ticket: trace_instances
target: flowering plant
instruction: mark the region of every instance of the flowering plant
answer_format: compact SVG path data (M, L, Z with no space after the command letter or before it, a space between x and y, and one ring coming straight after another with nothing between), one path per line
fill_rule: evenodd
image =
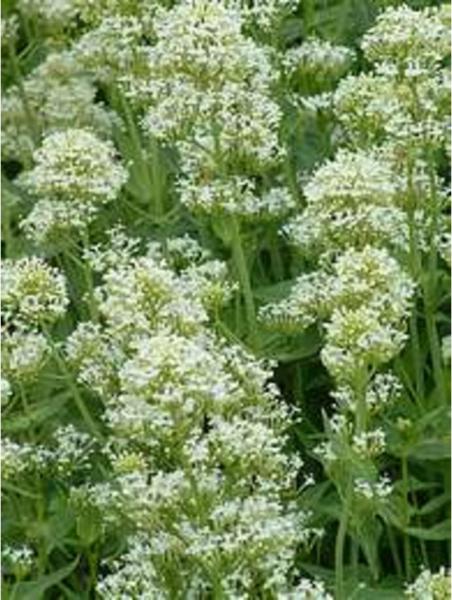
M2 450L2 593L12 598L355 600L374 598L449 599L450 482L450 314L450 7L426 0L227 1L223 0L19 0L4 3L2 18Z

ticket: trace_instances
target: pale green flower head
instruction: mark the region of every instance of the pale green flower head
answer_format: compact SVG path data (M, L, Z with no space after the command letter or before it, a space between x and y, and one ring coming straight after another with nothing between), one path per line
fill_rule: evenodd
M43 260L37 257L25 257L17 260L9 259L3 261L1 276L2 300L4 316L7 321L13 321L16 325L21 324L27 326L53 322L65 313L69 300L67 294L65 278L56 268L50 266Z
M70 51L52 52L22 81L23 92L15 84L8 89L2 100L2 158L20 160L27 168L32 160L32 155L38 144L38 138L67 128L88 127L104 138L111 135L114 118L112 112L106 109L103 104L95 101L96 90L92 80ZM30 117L33 121L31 128Z
M412 61L417 61L424 64L433 64L448 56L450 52L450 26L448 22L448 11L447 4L440 8L428 7L420 11L412 9L406 5L396 7L390 7L377 18L377 23L364 37L361 44L366 57L373 62L388 61L404 65Z
M432 573L430 569L424 568L420 574L414 582L407 585L405 593L406 597L412 600L450 600L451 594L451 580L450 571L442 566L437 573Z
M63 131L54 133L46 137L41 146L34 154L35 167L21 176L21 184L31 194L39 198L47 198L52 200L99 205L105 204L116 199L127 178L127 172L118 160L116 150L111 142L102 140L90 131L85 129L67 129Z
M34 332L25 332L18 330L9 335L4 335L2 341L2 353L1 351L3 373L13 381L20 382L35 380L44 366L51 353L50 347L46 339L43 334Z

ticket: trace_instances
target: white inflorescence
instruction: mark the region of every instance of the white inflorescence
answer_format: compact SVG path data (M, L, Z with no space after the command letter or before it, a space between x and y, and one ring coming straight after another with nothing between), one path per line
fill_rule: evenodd
M289 72L295 76L300 75L304 77L317 77L327 79L331 82L341 77L348 69L354 58L354 54L352 50L344 46L334 45L330 42L314 38L310 38L301 45L290 49L284 55L282 61L284 66Z
M101 103L95 102L96 88L71 52L50 53L22 82L23 92L16 86L10 87L2 100L2 158L7 159L15 159L28 166L32 159L33 152L37 147L40 136L46 136L54 132L75 127L88 127L105 137L111 134L113 116Z
M433 573L425 567L413 583L407 584L405 593L406 597L412 600L449 600L451 595L451 578L450 571L442 566L437 573Z
M54 133L46 137L41 146L33 155L35 163L35 167L20 176L20 185L39 201L23 223L23 227L37 241L44 239L56 229L69 228L73 230L86 225L96 213L99 207L115 200L127 179L127 171L117 159L115 148L110 141L100 139L91 131L83 129L66 129L65 131Z
M56 133L49 136L44 140L42 145L34 154L35 167L23 177L22 182L27 191L39 197L46 197L57 200L66 200L70 202L92 202L97 204L107 203L115 199L126 179L126 173L123 167L116 161L116 152L111 142L98 139L91 131L80 129L66 129L65 131Z
M16 260L10 259L3 261L1 279L3 314L6 321L14 321L15 325L31 326L46 322L51 323L64 314L69 301L67 295L65 279L57 269L49 266L42 259L35 257L27 257Z
M108 497L108 514L135 524L136 532L148 536L144 548L142 538L131 538L127 553L110 568L111 574L100 580L97 592L108 598L131 597L144 591L140 582L146 573L146 592L152 588L164 594L165 586L160 558L167 551L178 557L181 590L198 595L219 585L226 595L247 595L259 579L270 593L282 593L292 589L289 577L297 547L311 537L304 514L290 500L301 461L283 451L289 415L278 402L278 393L269 381L270 369L237 347L231 347L208 331L209 303L205 304L205 287L201 267L209 262L188 238L168 243L170 253L187 254L179 272L172 271L154 246L151 255L131 258L118 269L107 266L97 298L106 325L81 324L68 341L67 354L79 373L80 381L100 393L107 406L104 418L110 432L109 457L118 475L111 484L81 488L75 494L79 506L94 504L100 510ZM144 559L132 564L138 543ZM169 577L176 577L170 564L165 565Z

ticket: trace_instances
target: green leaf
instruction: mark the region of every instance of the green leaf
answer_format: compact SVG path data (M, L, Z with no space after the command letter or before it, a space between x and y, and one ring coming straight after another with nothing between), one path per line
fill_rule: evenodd
M417 460L442 460L450 458L451 455L450 440L432 439L428 440L425 440L418 443L409 450L408 456Z
M432 513L440 508L445 504L448 504L450 501L450 493L444 493L436 497L431 500L418 509L413 511L414 513L421 516Z
M50 398L50 400L36 406L31 407L26 415L23 414L6 419L3 420L2 425L3 431L9 433L15 433L28 430L33 427L47 421L56 414L61 414L62 408L71 395L69 391L62 394L56 395Z
M444 520L440 523L429 528L411 527L405 529L405 532L414 537L425 540L434 541L449 540L451 536L451 519Z
M62 568L48 575L43 576L34 581L26 582L21 582L14 587L11 594L10 600L39 600L48 589L62 581L69 575L70 575L77 565L79 558L77 557L74 561Z
M296 279L292 279L279 282L271 285L263 286L257 288L253 290L253 294L255 298L265 303L270 302L277 302L277 301L285 298L289 295L290 291L295 283Z
M401 587L390 589L383 589L379 588L371 588L359 590L354 597L357 600L401 600L405 597L403 591Z
M264 345L265 335L260 336L263 343L263 352L266 358L270 358L282 362L291 362L312 356L317 353L321 345L321 339L317 328L313 327L297 335L288 336L283 334L270 334L267 338L267 344Z

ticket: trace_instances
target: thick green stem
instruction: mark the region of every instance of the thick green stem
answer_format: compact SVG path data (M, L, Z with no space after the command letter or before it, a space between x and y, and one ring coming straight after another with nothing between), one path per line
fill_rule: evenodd
M239 279L242 293L244 298L248 329L251 338L254 337L256 321L256 313L251 283L245 255L243 248L240 230L240 226L236 218L234 216L231 221L232 235L232 251L234 263Z
M426 302L425 313L427 332L431 354L433 368L433 372L436 386L441 398L444 403L448 403L447 395L444 377L444 372L442 364L441 347L437 330L434 313Z
M88 300L90 317L95 322L99 322L99 313L95 297L93 272L91 266L86 262L81 261L81 266L87 289ZM83 243L84 250L87 251L90 246L88 234L85 232L82 239Z
M404 493L404 500L405 504L404 509L404 513L405 527L408 527L409 521L409 497L408 499L409 492L408 469L407 459L406 456L402 456L401 462L402 468L402 482ZM411 579L411 547L409 535L404 532L403 542L404 540L404 552L405 572L405 576L408 581Z
M402 579L403 577L402 565L400 559L399 552L397 548L397 545L392 527L389 524L387 527L388 539L391 552L393 559L394 564L398 577Z
M22 101L26 118L28 123L30 133L34 143L38 143L40 135L39 129L36 124L33 112L31 108L25 88L23 84L23 77L17 56L13 41L9 39L8 44L10 63L12 67L14 79L19 93L20 98Z
M61 355L59 350L54 343L50 335L46 331L46 336L53 351L53 355L61 372L65 377L74 400L81 415L86 425L94 437L103 438L98 425L93 418L84 401L73 379L73 375L68 368L64 359Z
M349 517L349 507L351 492L351 487L349 486L343 503L342 512L336 537L335 548L335 600L346 600L344 593L344 549Z
M430 349L435 383L440 395L441 399L444 403L448 403L449 399L447 395L442 359L441 346L436 325L435 316L435 302L437 279L436 281L437 265L437 253L436 240L439 233L439 223L441 208L437 191L436 186L434 163L430 151L428 151L429 176L430 188L431 212L431 220L430 245L428 261L428 277L423 277L423 285L425 313L427 333Z

